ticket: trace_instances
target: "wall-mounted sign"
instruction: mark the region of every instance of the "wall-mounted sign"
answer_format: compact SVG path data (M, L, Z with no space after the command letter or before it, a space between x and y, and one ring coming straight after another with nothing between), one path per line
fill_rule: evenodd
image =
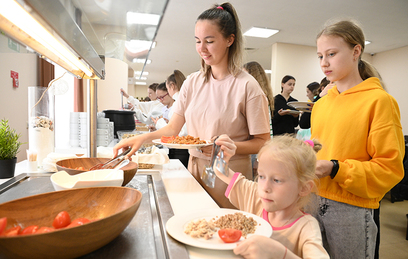
M16 42L12 40L9 37L8 42L8 47L11 49L17 51L15 52L20 52L20 45Z
M18 73L14 71L11 71L11 77L13 80L13 86L14 88L18 88L19 84L18 75Z

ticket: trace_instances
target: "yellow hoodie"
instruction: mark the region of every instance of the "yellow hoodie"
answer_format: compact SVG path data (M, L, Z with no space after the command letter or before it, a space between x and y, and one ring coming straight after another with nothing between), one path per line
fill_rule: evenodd
M313 107L311 119L311 139L316 138L322 143L323 147L317 154L317 160L338 160L340 165L338 173L333 179L329 176L320 179L319 186L319 195L326 198L356 206L375 209L379 207L379 202L386 193L401 180L404 174L403 164L404 150L404 139L400 119L400 113L397 101L383 89L378 78L372 77L346 91L339 93L337 87L333 87L324 98L317 101Z

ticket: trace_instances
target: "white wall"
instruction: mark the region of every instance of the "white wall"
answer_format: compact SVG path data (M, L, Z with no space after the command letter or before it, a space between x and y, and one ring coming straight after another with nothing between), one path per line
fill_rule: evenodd
M128 86L128 65L124 62L120 60L111 58L105 58L105 65L106 75L105 80L98 80L97 84L98 98L98 112L102 112L104 110L117 110L121 109L121 99L120 88L127 90ZM124 102L125 104L125 97Z
M404 134L408 136L408 82L406 78L408 71L408 46L396 49L389 51L379 53L374 55L372 63L377 69L381 75L386 86L387 90L398 102L401 114L401 122Z
M301 101L307 101L306 92L306 86L313 81L320 82L324 75L321 70L318 61L316 53L316 47L304 46L292 44L280 43L275 43L272 47L271 84L274 96L281 92L281 80L286 75L290 75L296 78L296 83L295 88L291 96Z
M17 133L21 134L20 142L27 142L27 144L20 146L20 151L17 155L17 162L27 159L26 150L28 147L28 86L37 86L37 57L35 54L17 53L0 53L0 119L8 119L10 127L16 130ZM13 88L10 73L11 70L19 73L19 88Z

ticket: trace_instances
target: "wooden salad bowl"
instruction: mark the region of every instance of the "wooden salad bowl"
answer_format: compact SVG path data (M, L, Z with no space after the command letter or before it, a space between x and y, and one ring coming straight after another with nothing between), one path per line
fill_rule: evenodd
M127 226L131 222L139 207L142 197L141 192L135 189L124 187L95 187L93 188L73 189L46 193L27 197L0 204L0 217L7 217L7 225L6 229L20 225L22 228L33 225L52 227L53 220L59 212L66 211L70 214L71 220L78 218L87 218L94 221L75 227L58 229L52 232L9 237L0 236L0 258L75 258L89 253L107 244L117 237Z
M102 163L102 164L111 159L107 158L73 158L71 159L66 159L56 162L56 166L58 171L66 171L68 174L73 175L88 171L92 167L97 164ZM135 175L137 171L138 165L137 163L131 161L129 164L120 169L124 171L124 180L122 186L124 186L132 180ZM74 168L82 167L86 170L79 170Z

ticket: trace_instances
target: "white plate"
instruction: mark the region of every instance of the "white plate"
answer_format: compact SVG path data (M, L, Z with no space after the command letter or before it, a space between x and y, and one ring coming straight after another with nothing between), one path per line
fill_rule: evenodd
M292 107L300 111L304 111L311 112L314 105L314 103L310 102L288 102L287 104Z
M211 239L207 240L203 238L194 238L183 232L190 221L195 221L199 219L204 219L208 221L228 214L233 214L237 212L241 212L248 217L252 217L257 223L255 234L248 234L247 237L254 235L260 235L268 237L271 237L272 233L272 228L269 223L260 217L253 214L242 211L230 209L209 209L211 210L196 211L189 213L172 216L166 223L166 229L169 235L170 235L175 239L185 244L201 248L220 250L231 250L235 248L239 242L243 241L245 237L241 237L240 241L233 243L224 243L220 238L216 231Z
M152 142L156 144L160 144L169 148L180 149L193 149L202 147L211 145L214 144L209 141L206 141L206 144L179 144L163 143L162 144L161 139L154 139Z
M285 110L290 112L288 113L291 114L298 114L301 112L297 110Z

